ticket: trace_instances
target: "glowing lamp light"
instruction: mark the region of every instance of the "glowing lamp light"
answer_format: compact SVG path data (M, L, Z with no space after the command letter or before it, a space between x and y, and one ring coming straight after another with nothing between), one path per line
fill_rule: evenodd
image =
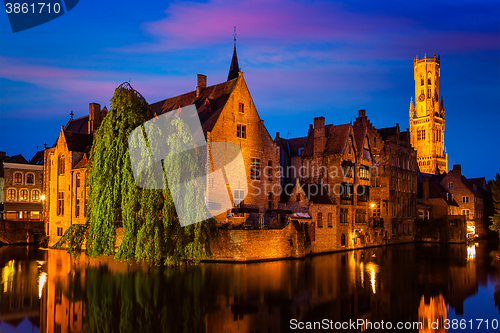
M41 194L43 195L40 196L41 200L45 200L45 195Z
M370 206L371 208L375 208L376 204L375 203L371 203Z

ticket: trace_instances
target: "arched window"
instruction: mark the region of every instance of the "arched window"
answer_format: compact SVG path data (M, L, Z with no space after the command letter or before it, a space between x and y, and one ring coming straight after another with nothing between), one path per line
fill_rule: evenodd
M34 174L32 173L28 173L26 177L26 184L34 184Z
M28 200L28 190L24 189L22 189L21 191L20 189L19 196L19 200L26 200L24 201Z
M16 199L16 190L14 189L10 189L9 188L8 193L7 199L11 201L15 201Z
M342 234L341 237L341 246L345 246L346 244L346 239L345 234Z
M21 184L23 181L22 173L20 172L16 172L14 175L14 182L18 184Z
M38 190L32 190L32 201L36 201L40 200L40 191Z

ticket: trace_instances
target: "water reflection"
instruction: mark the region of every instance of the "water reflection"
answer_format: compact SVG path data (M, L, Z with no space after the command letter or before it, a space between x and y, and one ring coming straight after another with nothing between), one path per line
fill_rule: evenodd
M335 323L361 319L371 322L423 322L420 332L443 332L443 326L433 330L426 322L443 322L451 311L468 319L463 306L464 300L477 293L479 287L499 280L499 265L493 263L489 253L491 249L486 242L468 247L461 245L415 244L376 248L319 256L302 260L293 260L252 264L206 264L164 269L121 263L105 258L97 260L75 260L62 251L46 251L27 260L11 259L0 262L2 269L1 321L6 320L9 313L20 319L34 316L16 307L4 312L5 307L22 293L35 300L37 314L42 332L204 332L290 332L290 320L294 319L300 322L315 322L327 319ZM491 306L494 310L494 295L490 295ZM42 303L36 302L41 294Z

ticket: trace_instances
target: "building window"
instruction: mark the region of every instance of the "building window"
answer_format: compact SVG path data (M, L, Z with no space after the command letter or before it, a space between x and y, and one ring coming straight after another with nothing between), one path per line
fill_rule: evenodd
M79 188L81 186L80 181L80 173L76 173L76 179L75 184L76 188Z
M327 220L327 226L329 227L333 227L333 215L332 213L328 213Z
M28 190L24 189L22 189L21 191L20 189L19 195L19 199L20 201L23 200L25 201L28 200Z
M345 234L342 234L341 237L341 246L345 246L346 244L346 238Z
M244 194L244 190L234 190L234 202L235 206L242 202L245 196Z
M356 223L365 223L366 221L365 216L366 214L365 210L361 209L356 209L355 222Z
M14 201L15 199L16 201L16 190L14 189L9 189L8 192L8 200Z
M323 227L322 222L322 213L318 213L317 216L317 226L318 228L322 228Z
M14 175L14 183L19 184L23 183L22 182L22 173L18 172L17 171Z
M244 104L243 103L239 103L239 113L244 113Z
M32 193L32 201L36 201L40 200L40 191L38 190L33 190Z
M26 177L26 184L34 184L34 174L32 173L28 173Z
M59 175L64 174L65 170L65 162L64 155L60 155L58 159L58 173Z
M63 228L61 227L57 227L57 236L62 236L63 234Z
M343 224L348 223L348 213L349 211L350 210L341 208L340 211L340 223Z
M461 215L465 216L467 221L471 220L470 219L470 210L468 209L464 209L461 211Z
M352 198L353 190L353 184L345 183L343 183L341 184L342 188L341 198L344 199L350 199Z
M273 209L273 196L272 192L269 192L268 195L268 209Z
M268 181L271 182L272 180L272 174L273 170L272 165L272 161L268 161Z
M363 150L363 158L367 160L369 160L369 150L365 148Z
M467 196L463 196L462 201L464 203L469 203L469 197Z
M246 139L246 125L237 124L237 137L241 138Z
M253 180L260 180L260 159L252 158L251 157L250 174L250 178Z
M453 189L454 188L453 183L454 182L449 182L448 185L448 189Z
M80 215L80 199L76 199L75 206L75 217L79 217Z
M370 172L369 167L365 166L360 166L359 169L359 175L360 179L367 180L369 180L370 176Z
M57 215L64 215L64 192L60 191L62 192L58 192L58 200L57 211Z
M417 130L417 141L425 140L425 130Z

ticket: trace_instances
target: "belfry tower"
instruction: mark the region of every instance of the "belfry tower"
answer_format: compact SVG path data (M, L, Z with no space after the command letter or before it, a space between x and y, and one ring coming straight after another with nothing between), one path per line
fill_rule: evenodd
M440 57L435 55L431 58L427 58L425 54L424 59L415 58L414 63L415 97L415 106L411 98L409 113L411 138L412 147L417 151L417 161L421 172L433 174L443 173L448 171L448 163L444 143L445 117L445 112L442 95L440 104L439 101Z

